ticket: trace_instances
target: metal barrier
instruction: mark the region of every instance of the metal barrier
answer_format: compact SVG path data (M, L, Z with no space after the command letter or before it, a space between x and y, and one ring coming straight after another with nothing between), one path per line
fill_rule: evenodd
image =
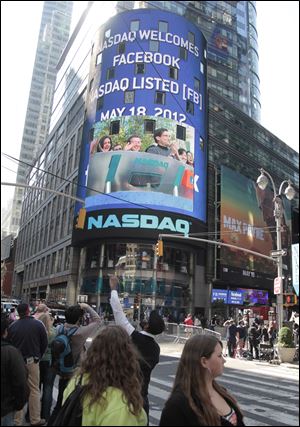
M165 322L166 329L162 335L169 337L174 338L174 343L178 343L181 341L185 341L191 337L195 335L203 334L216 336L215 337L221 341L221 334L217 332L213 331L209 329L203 329L202 327L182 324L172 323Z

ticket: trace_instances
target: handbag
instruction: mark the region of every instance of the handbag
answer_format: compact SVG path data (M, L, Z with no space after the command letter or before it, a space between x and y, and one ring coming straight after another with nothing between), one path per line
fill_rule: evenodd
M60 409L56 417L51 426L82 426L82 415L83 409L82 404L83 398L84 386L82 386L82 375L81 375L78 382L75 386L75 388L70 394Z

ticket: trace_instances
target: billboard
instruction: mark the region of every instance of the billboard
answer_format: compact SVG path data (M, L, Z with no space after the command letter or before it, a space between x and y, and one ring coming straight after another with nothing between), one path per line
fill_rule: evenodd
M222 289L212 289L212 295L211 302L217 301L218 300L222 300L226 305L228 301L228 290Z
M128 228L144 229L149 236L155 232L178 232L178 221L184 222L181 232L190 233L201 222L206 222L207 135L206 86L206 41L200 30L181 16L162 11L140 9L116 15L98 30L93 43L87 101L86 119L84 125L79 174L79 188L77 196L85 200L86 217L83 225L74 229L73 243L91 237L100 237L108 233L125 235ZM98 226L103 220L103 213L115 215L115 220L108 220L106 229ZM124 222L124 210L130 215ZM78 203L75 210L75 216L81 207Z
M252 306L257 305L269 305L269 295L267 291L255 289L242 289L238 288L234 290L218 289L212 289L212 302L219 300L223 300L225 304L236 305Z
M259 189L254 181L222 165L221 170L221 201L220 224L220 235L222 242L245 248L265 255L270 256L270 251L277 248L276 241L276 226L274 216L273 192L267 188L263 191ZM250 284L258 287L262 285L267 286L271 290L276 271L274 263L263 258L233 248L221 247L221 277L226 280L239 280L242 285ZM288 231L290 224L290 204L285 202L284 211L284 216L282 220L282 248L288 248L290 235Z

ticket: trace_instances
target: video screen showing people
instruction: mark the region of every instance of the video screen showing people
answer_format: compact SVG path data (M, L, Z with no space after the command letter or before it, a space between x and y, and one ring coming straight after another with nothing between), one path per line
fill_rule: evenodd
M95 123L90 133L91 137L89 150L90 156L88 171L87 193L86 204L87 208L105 204L140 203L144 205L155 205L171 207L184 211L193 212L193 206L195 154L195 129L191 126L179 124L173 120L147 116L129 116ZM116 199L106 196L113 193L117 197Z

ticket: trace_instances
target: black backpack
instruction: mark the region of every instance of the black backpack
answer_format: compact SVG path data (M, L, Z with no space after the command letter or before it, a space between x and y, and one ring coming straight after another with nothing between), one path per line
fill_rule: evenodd
M75 386L75 388L68 397L60 409L54 421L50 424L47 425L56 426L82 426L82 414L83 410L82 405L84 386L81 385L82 379L81 375L79 381Z
M70 330L65 329L63 325L60 325L58 332L56 336L51 343L51 367L55 369L58 375L63 376L71 376L75 369L76 362L73 357L71 345L71 338L75 333L79 327L75 327L68 329Z

